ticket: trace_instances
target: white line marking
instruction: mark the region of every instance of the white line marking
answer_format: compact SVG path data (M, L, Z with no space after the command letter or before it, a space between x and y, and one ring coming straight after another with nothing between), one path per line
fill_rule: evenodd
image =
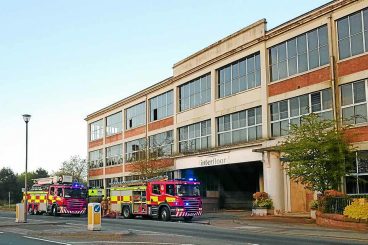
M5 232L0 232L0 234L3 234Z
M237 227L233 227L236 229L260 229L263 227L251 226L241 226Z
M36 240L48 242L57 244L68 245L72 245L68 243L54 241L45 239L37 238L36 237L22 236L25 238Z
M95 243L112 244L147 244L164 245L192 245L194 244L189 244L171 243L166 243L158 242L160 243L152 242L135 242L129 241L131 242L115 241L90 241L86 242L72 242L72 244L91 244Z

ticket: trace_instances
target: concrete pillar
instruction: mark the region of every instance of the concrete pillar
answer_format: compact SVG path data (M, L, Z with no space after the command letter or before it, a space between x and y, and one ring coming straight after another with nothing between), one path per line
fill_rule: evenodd
M268 193L273 201L274 209L275 214L282 214L285 210L285 201L284 178L284 170L283 170L278 152L263 152L263 161L264 191Z

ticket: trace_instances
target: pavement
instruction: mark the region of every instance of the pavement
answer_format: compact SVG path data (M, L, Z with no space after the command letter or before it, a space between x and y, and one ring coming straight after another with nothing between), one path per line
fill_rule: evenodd
M333 229L318 226L305 216L277 217L278 216L256 217L250 216L250 212L241 211L237 212L231 211L216 213L208 213L188 223L178 220L171 222L164 222L137 218L132 220L118 219L103 219L103 230L98 232L87 231L86 222L86 217L75 217L29 216L28 223L15 223L14 212L0 212L0 244L81 244L85 243L94 244L166 244L206 244L210 245L221 244L347 244L368 244L368 234L363 232Z

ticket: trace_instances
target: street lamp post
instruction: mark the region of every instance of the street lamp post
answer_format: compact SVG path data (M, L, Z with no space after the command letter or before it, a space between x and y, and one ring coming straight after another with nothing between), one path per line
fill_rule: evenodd
M25 114L24 113L23 118L26 124L26 149L25 174L25 188L24 205L24 221L26 224L27 220L27 193L27 173L28 155L28 122L30 121L31 115Z

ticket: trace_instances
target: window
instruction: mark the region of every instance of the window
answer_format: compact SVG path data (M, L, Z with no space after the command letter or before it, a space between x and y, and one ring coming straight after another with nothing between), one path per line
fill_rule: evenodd
M99 139L103 137L103 119L99 120L90 124L90 141L93 141Z
M355 161L352 165L351 169L348 169L349 174L346 177L346 192L349 194L368 194L368 151L359 151L357 152L356 153L356 157Z
M153 158L172 155L173 151L173 130L169 131L150 136L149 137L149 142L150 156Z
M217 125L218 129L217 138L219 146L234 144L259 139L262 137L262 116L261 107L254 108L242 111L227 115L217 118Z
M366 79L362 81L358 81L353 83L345 84L340 86L341 92L342 115L342 119L344 124L357 124L367 122L367 95L366 90L367 84Z
M142 138L140 139L134 140L126 143L126 162L131 162L143 160L147 157L145 156L146 152L146 142L144 138Z
M139 175L128 175L130 176L125 176L125 181L140 180L141 178L141 176Z
M98 187L103 188L103 181L102 179L98 179L96 180L89 180L89 187Z
M162 94L152 98L149 100L150 106L150 122L155 121L172 115L173 113L173 92L172 90L170 91Z
M58 188L57 191L57 196L62 197L63 197L63 189L62 188Z
M146 104L147 103L143 102L139 104L138 104L127 109L126 110L126 129L130 129L133 128L146 124Z
M106 148L106 166L117 165L117 164L121 164L123 163L122 152L122 146L123 145L120 144L116 145L109 147Z
M50 195L54 195L55 194L54 189L54 187L51 187L50 190Z
M260 54L256 53L228 65L218 70L218 96L219 98L227 96L249 89L260 86L261 82L260 71Z
M88 164L90 169L94 168L103 167L103 151L102 149L94 151L90 152L89 153L89 164Z
M119 112L117 113L107 117L106 120L106 136L108 136L116 134L121 132L122 130L122 112Z
M348 57L360 54L367 51L368 47L368 9L365 9L345 17L337 21L338 37L339 58L340 60Z
M197 150L206 149L210 147L211 145L211 122L210 120L206 120L198 123L193 124L179 128L179 151L182 152L191 152Z
M152 193L155 194L160 195L160 185L158 184L153 184L152 187Z
M174 196L175 194L175 188L173 184L167 184L166 187L166 194Z
M207 74L180 86L179 89L179 95L180 111L183 111L206 103L210 101L211 97L211 79L210 74Z
M325 25L318 28L298 36L287 41L274 46L269 49L269 64L271 81L276 81L293 75L299 73L304 72L329 63L328 39L327 26Z
M320 116L320 118L326 120L330 120L333 118L332 105L332 98L331 89L324 89L326 90L319 91L309 94L296 97L286 100L278 102L273 103L270 105L271 121L271 135L274 137L286 135L288 132L290 124L300 125L302 116L308 114L312 112Z

